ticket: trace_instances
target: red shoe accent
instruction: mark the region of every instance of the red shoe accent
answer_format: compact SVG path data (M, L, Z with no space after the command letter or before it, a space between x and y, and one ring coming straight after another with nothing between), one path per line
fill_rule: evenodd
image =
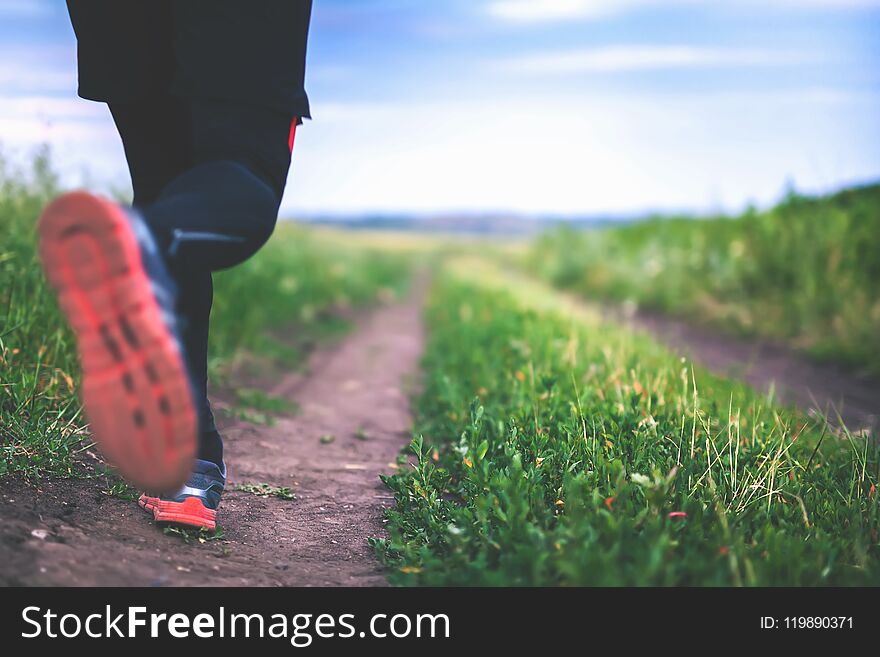
M153 509L155 522L171 523L212 530L216 529L216 511L205 507L201 499L197 497L188 497L182 502L167 501L159 499L157 504Z
M148 512L152 513L155 507L159 503L159 498L157 497L150 496L145 493L140 495L138 502L139 506Z
M197 417L186 372L177 342L163 321L160 308L152 292L150 279L143 267L139 247L128 220L120 206L85 192L74 192L60 196L45 209L39 223L40 253L47 278L58 294L60 305L75 333L82 367L82 398L93 436L106 456L131 483L143 489L158 491L175 490L188 478L197 445Z

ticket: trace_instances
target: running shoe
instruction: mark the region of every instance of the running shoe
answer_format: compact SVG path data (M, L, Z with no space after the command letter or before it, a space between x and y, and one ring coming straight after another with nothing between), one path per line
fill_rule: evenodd
M153 496L144 493L139 500L139 504L146 509L152 508L155 522L168 523L212 530L216 529L216 514L226 482L226 467L224 462L222 468L210 461L196 459L193 471L185 485L176 494Z
M110 201L85 192L73 192L60 196L45 209L39 222L40 254L47 277L58 296L61 308L75 333L82 369L81 395L92 435L105 456L129 482L143 489L166 492L180 487L191 471L197 443L197 418L190 379L179 338L175 313L176 289L150 231L137 214Z
M159 501L159 497L148 493L142 493L138 499L138 503L140 507L149 513L152 514Z

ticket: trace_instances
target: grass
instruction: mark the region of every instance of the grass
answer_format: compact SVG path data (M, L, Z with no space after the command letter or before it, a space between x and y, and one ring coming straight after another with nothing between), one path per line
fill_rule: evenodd
M242 484L237 484L233 490L249 493L263 498L274 497L285 500L295 500L295 495L289 487L277 486L265 483L246 483Z
M274 426L276 417L285 414L296 414L299 410L298 405L291 400L271 395L261 390L249 388L238 388L234 390L235 402L232 406L222 408L223 413L247 422L269 426Z
M340 235L326 235L289 222L282 222L268 244L252 259L233 269L215 274L215 294L209 350L212 371L218 375L242 353L257 353L281 361L288 368L299 365L310 342L345 332L350 325L338 313L390 298L401 292L408 278L410 259L404 254L390 254L378 249L367 248ZM282 338L272 330L290 326Z
M470 261L452 267L435 285L427 314L431 333L425 357L425 386L417 406L417 437L412 446L417 465L385 480L397 502L387 513L390 539L372 541L395 583L411 585L837 585L880 584L880 511L876 492L880 463L875 439L832 432L821 419L806 418L737 383L718 378L674 356L644 336L636 335L571 305L543 285Z
M59 190L46 154L36 158L30 171L15 171L0 160L0 476L17 471L31 478L45 475L84 476L75 455L92 447L77 394L79 370L72 334L63 320L39 266L35 246L35 223L43 207ZM287 367L298 364L316 336L339 334L349 326L339 313L391 297L405 287L410 267L409 256L354 243L288 223L281 223L267 246L243 266L216 274L210 345L212 375L216 378L232 371L241 354L257 353L265 360L281 359ZM280 411L272 399L247 393L243 408L263 418ZM299 337L290 348L289 332Z
M235 391L237 402L243 406L254 409L278 414L287 413L295 413L298 409L297 405L291 400L271 395L263 391L249 388L240 388Z
M16 470L71 475L76 474L72 459L76 452L84 448L85 422L76 396L77 358L71 342L71 335L60 315L54 297L47 288L35 251L34 226L41 209L58 190L46 155L41 155L35 161L31 172L14 171L0 160L0 387L0 474Z
M880 234L880 185L873 185L813 199L792 193L776 207L766 212L749 211L738 217L701 220L688 218L658 218L622 226L581 232L570 229L556 230L537 240L527 259L529 268L557 286L616 302L626 302L686 316L733 331L751 333L784 340L817 356L840 361L880 375Z
M109 482L106 488L101 492L109 497L113 497L129 501L138 501L141 492L133 488L123 481L117 479L108 473Z
M204 544L216 541L223 541L225 537L224 531L220 526L213 530L202 528L198 529L179 526L163 526L163 533L168 536L172 536L180 538L186 545Z

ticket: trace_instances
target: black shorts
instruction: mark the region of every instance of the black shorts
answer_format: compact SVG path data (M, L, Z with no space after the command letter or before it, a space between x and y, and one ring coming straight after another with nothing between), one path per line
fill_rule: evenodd
M78 43L79 95L87 99L108 102L132 102L146 97L170 94L184 99L236 101L279 110L300 117L310 117L309 105L304 86L304 73L311 0L66 0Z

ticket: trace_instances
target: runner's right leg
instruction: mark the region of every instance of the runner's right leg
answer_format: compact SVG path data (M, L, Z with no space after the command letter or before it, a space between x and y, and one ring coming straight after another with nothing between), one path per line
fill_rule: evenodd
M186 332L190 366L197 384L196 396L204 401L198 458L187 484L173 495L141 495L140 506L152 511L156 520L213 529L226 474L222 458L222 442L212 420L204 386L206 379L208 321L211 299L210 269L229 266L248 258L268 237L274 226L289 166L295 118L284 113L231 103L192 103L186 151L192 155L190 167L165 186L156 199L142 207L145 218L162 246L182 292L180 303L181 314L191 320ZM152 113L116 105L113 112L121 126L149 121ZM144 150L147 160L159 158L150 155L151 145L126 146L127 153ZM151 133L150 129L132 130L136 142ZM133 178L146 167L132 165ZM156 176L147 176L149 183L155 186ZM121 128L124 140L127 131Z
M184 102L171 96L163 95L133 103L110 103L110 109L123 143L131 175L135 206L144 209L157 201L163 190L176 178L192 166L191 114ZM181 332L199 411L199 441L197 457L222 467L223 459L222 440L216 427L207 394L207 350L208 330L213 294L211 270L191 267L184 271L173 261L168 262L178 287L177 311L181 319Z

